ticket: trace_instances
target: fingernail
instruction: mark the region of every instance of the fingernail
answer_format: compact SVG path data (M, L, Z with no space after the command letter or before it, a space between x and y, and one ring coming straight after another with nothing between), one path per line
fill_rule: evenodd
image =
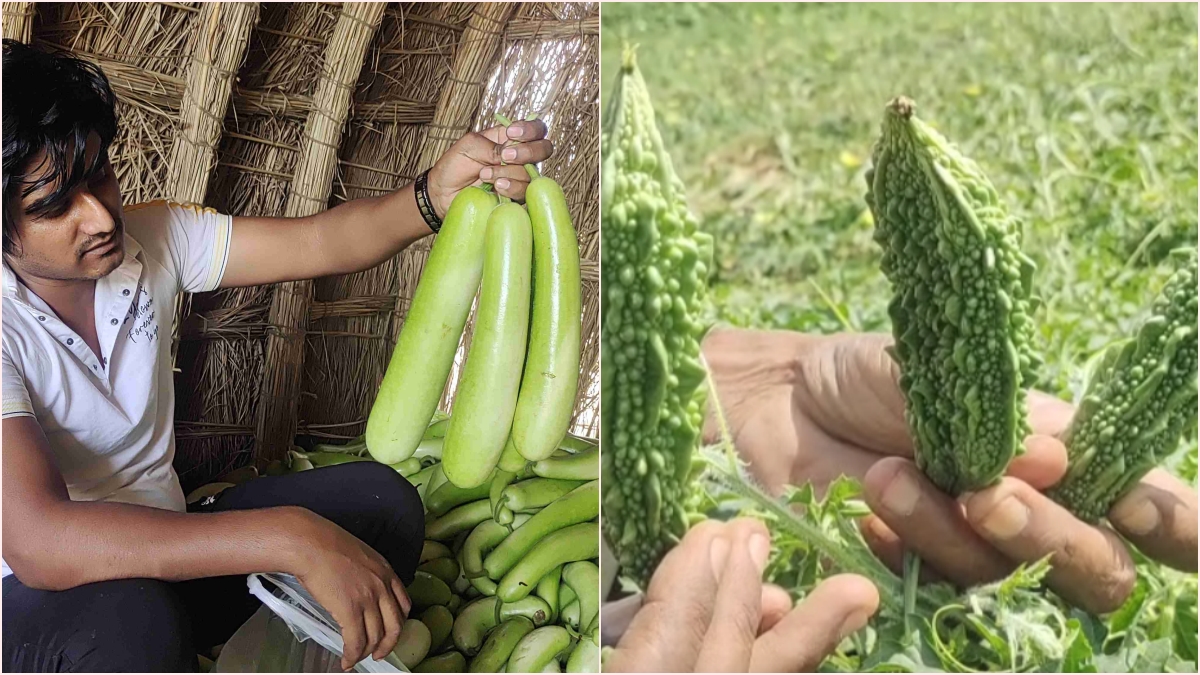
M753 534L749 543L749 551L752 559L760 570L760 574L765 569L770 552L770 543L767 537L761 534Z
M524 132L524 128L521 126L514 125L507 128L509 138L519 138L523 136Z
M730 551L731 545L729 541L722 537L716 537L710 545L710 554L712 567L715 578L719 579L722 577L725 565Z
M494 173L493 169L490 167L486 167L481 171L480 178L483 180L490 180Z
M871 612L860 610L847 617L839 629L839 640L844 639L859 630L865 627L871 616Z
M976 493L968 491L962 493L955 498L960 508L960 513L966 513L970 501Z
M916 481L905 470L898 471L881 496L882 505L896 515L907 516L913 513L920 496L920 488Z
M868 523L868 527L875 537L881 541L888 541L896 538L894 534L883 521L877 518L872 518Z
M1110 519L1132 534L1143 535L1150 534L1158 527L1160 519L1159 510L1149 498L1141 498L1131 503L1119 502L1110 515Z
M510 181L505 178L501 178L495 182L495 187L502 189L507 189L510 185Z
M505 148L501 154L502 159L506 161L511 161L515 160L517 156L517 152L515 148Z
M987 533L998 539L1010 539L1021 533L1027 525L1029 520L1029 508L1015 496L1010 495L1004 498L985 515L980 525Z

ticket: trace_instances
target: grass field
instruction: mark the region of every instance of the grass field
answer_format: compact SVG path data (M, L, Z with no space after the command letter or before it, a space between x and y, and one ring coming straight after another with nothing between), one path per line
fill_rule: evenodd
M871 239L872 224L863 199L866 166L886 101L901 93L916 99L920 114L980 163L1026 228L1025 248L1040 266L1036 284L1045 302L1035 317L1046 362L1039 387L1068 397L1085 357L1138 321L1168 269L1163 257L1173 247L1197 245L1197 5L752 4L704 5L605 3L602 12L604 93L608 93L625 40L637 44L638 61L650 88L664 136L697 213L718 242L714 295L721 320L739 325L815 331L887 330L888 286L877 268L879 252Z

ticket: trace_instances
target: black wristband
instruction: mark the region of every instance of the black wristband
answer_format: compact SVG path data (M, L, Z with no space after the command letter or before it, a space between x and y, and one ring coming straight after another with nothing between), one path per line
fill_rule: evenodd
M438 233L442 224L442 220L438 217L431 201L428 191L428 179L429 169L417 176L414 186L414 193L418 207L426 223L435 234Z

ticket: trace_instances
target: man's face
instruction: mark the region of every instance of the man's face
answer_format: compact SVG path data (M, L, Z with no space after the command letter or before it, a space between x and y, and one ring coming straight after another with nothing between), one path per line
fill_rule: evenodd
M82 281L102 278L116 269L124 259L123 212L120 189L110 162L106 155L103 162L89 178L78 185L48 212L41 215L29 215L25 211L38 200L54 191L56 184L51 183L23 198L13 210L17 235L16 254L7 258L17 273L49 281ZM53 170L44 152L32 160L31 182L36 181ZM87 140L84 166L90 166L97 153L101 152L99 135L92 133Z

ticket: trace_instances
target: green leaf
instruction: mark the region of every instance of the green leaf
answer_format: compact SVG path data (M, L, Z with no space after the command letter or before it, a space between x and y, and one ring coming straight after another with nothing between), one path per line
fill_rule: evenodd
M924 626L907 635L904 634L901 622L884 618L877 637L876 647L863 662L866 672L890 672L933 673L946 672L938 654L922 636L929 626Z
M1115 673L1147 673L1182 672L1178 669L1187 666L1186 662L1174 655L1170 639L1165 638L1148 642L1140 642L1128 641L1117 654L1100 656L1096 660L1096 665L1100 672Z
M1143 578L1139 577L1135 587L1130 596L1123 605L1110 616L1108 624L1110 638L1124 633L1134 624L1143 608L1143 605L1148 594L1148 582Z
M1198 632L1197 609L1197 598L1195 594L1181 595L1176 602L1175 615L1175 653L1180 657L1195 662L1198 657L1197 650Z
M1092 661L1098 645L1090 642L1081 622L1077 619L1069 619L1068 624L1069 629L1073 632L1073 636L1064 655L1061 672L1066 673L1094 673L1099 672Z
M1092 646L1092 652L1099 655L1108 635L1108 628L1102 620L1077 608L1072 608L1068 614L1068 625L1077 625L1087 640Z

